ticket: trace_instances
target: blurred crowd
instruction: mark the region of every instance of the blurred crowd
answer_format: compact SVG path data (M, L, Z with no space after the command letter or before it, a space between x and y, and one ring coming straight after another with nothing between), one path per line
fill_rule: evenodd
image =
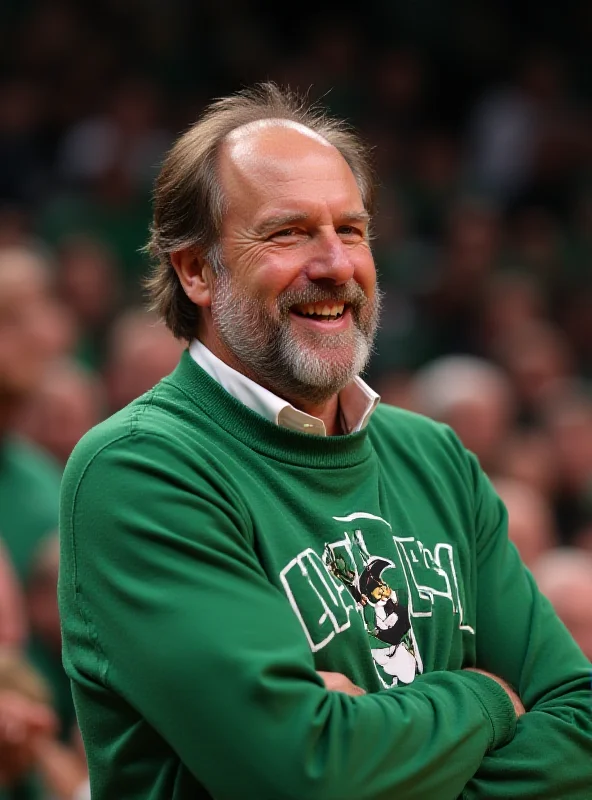
M479 459L508 508L510 533L525 561L588 656L592 659L592 129L589 43L592 39L592 12L589 2L553 4L419 0L413 3L369 2L360 20L328 4L315 15L285 20L266 2L219 0L209 8L183 0L120 3L98 0L90 8L62 0L21 0L0 6L0 543L0 800L85 798L85 764L67 680L61 666L57 604L57 513L60 472L77 440L91 427L145 391L175 366L182 347L142 306L142 278L149 269L141 249L149 232L151 183L164 151L210 98L267 78L306 92L352 122L373 146L381 186L373 247L385 295L382 326L367 378L384 400L448 423Z

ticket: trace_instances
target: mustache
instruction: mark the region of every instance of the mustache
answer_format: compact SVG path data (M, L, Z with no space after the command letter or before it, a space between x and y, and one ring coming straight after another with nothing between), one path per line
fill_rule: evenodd
M342 286L322 287L312 283L306 287L296 290L287 290L278 297L278 306L280 313L287 314L293 306L320 302L333 303L346 303L355 310L362 308L368 301L368 297L358 283L352 279Z

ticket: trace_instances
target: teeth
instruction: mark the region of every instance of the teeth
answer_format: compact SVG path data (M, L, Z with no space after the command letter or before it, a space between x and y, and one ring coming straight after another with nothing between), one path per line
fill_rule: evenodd
M344 310L344 303L334 305L330 306L326 304L316 303L318 304L308 304L297 307L301 314L306 315L326 316L337 317L342 315Z

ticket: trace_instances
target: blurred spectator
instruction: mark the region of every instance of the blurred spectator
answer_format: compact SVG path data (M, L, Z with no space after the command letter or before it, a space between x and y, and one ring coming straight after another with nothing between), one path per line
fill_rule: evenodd
M36 762L35 747L41 738L54 736L56 721L51 708L51 693L44 680L28 662L14 648L0 648L0 799L5 800L35 800L40 797L40 789L32 772Z
M164 325L154 316L141 309L127 311L115 321L111 331L105 367L105 382L107 393L108 412L112 413L122 408L134 399L150 389L163 377L171 372L177 364L183 345L175 339Z
M584 524L586 517L589 512L586 508L588 494L592 487L592 400L574 391L549 397L543 411L546 427L550 435L554 458L560 479L558 496L556 500L558 519L566 541L570 541L580 526Z
M17 207L28 204L37 205L44 195L46 187L46 169L43 158L39 130L42 109L40 104L39 89L33 82L18 78L0 83L0 201Z
M533 567L533 574L541 591L549 598L559 616L570 631L588 658L592 661L592 554L573 548L557 548L546 553Z
M494 356L496 345L502 341L513 340L518 337L526 325L544 319L546 312L546 302L540 283L535 277L522 272L508 270L491 275L485 287L479 312L478 333L479 345L483 353L489 357Z
M432 341L432 357L451 352L463 352L479 355L478 336L481 306L492 274L499 260L502 234L500 217L495 208L489 204L477 199L464 199L457 202L450 208L448 202L440 211L439 215L446 225L441 244L432 258L432 273L417 297L421 316L421 325L429 328Z
M59 541L57 533L51 533L37 548L27 580L26 589L26 598L31 634L28 651L31 662L44 678L51 690L54 707L58 720L57 734L64 740L70 736L75 720L75 714L69 681L62 667L61 654L61 637L60 622L57 603L57 587L59 564Z
M497 470L510 479L514 479L526 484L549 499L554 497L558 489L560 477L550 438L545 431L535 428L519 429L513 429L501 443L497 453Z
M78 734L75 742L80 742L79 746L67 746L53 738L47 737L39 737L34 741L33 749L35 760L35 766L45 788L52 800L91 800L88 772L84 752L81 748L81 739Z
M40 384L24 404L15 426L20 433L31 442L42 448L64 466L77 442L89 429L100 422L103 417L104 405L103 387L99 378L69 359L53 362L46 370Z
M22 591L8 556L0 541L0 647L12 647L18 649L24 645L28 634L28 623Z
M80 235L67 238L60 243L58 251L56 284L58 292L62 300L73 314L77 326L78 334L77 357L92 368L100 367L104 354L104 347L109 325L112 321L120 304L122 293L119 266L113 255L101 240Z
M46 366L62 349L65 342L64 327L51 296L47 266L36 253L23 249L8 249L0 252L0 532L19 579L24 579L33 552L40 539L57 525L58 499L60 474L56 466L41 452L15 437L12 431L14 420L26 400L38 386Z
M41 735L51 731L54 723L51 711L46 704L31 700L14 690L0 689L0 797L7 799L10 795L10 788L24 776L35 760L34 744ZM17 663L16 668L21 675L24 671L23 665ZM26 796L21 789L20 797Z
M514 215L509 232L509 244L510 258L512 262L518 264L528 273L544 281L549 288L555 288L562 277L562 241L560 224L558 218L544 208L532 206L520 210Z
M83 188L106 176L114 170L123 170L126 179L140 189L147 189L155 173L155 169L172 139L160 122L160 103L155 86L149 82L131 78L112 90L109 99L109 106L105 113L77 122L65 136L58 157L58 172L64 183Z
M534 172L538 147L546 127L565 106L565 78L561 63L551 54L540 51L527 54L522 60L516 81L504 87L496 87L484 94L473 109L470 124L470 173L479 187L504 201L515 199L527 185Z
M449 425L453 428L465 446L477 455L483 468L487 471L494 465L498 445L506 435L512 422L514 410L512 388L503 372L487 361L467 356L449 356L437 360L420 369L416 374L412 391L413 410Z
M531 568L544 553L556 546L558 542L554 527L554 522L552 509L545 496L532 487L517 480L509 478L493 478L493 485L507 508L509 520L508 534L510 539L516 546L525 565Z
M75 735L72 744L63 744L55 737L56 721L51 708L51 691L39 673L21 656L14 650L0 649L0 799L8 800L81 800L90 796L87 792L87 769L79 735Z
M536 321L524 325L512 333L504 332L497 344L496 353L500 362L509 374L515 389L523 420L532 421L536 419L548 395L553 392L558 392L568 385L573 375L573 361L569 344L562 332L551 324L543 321Z

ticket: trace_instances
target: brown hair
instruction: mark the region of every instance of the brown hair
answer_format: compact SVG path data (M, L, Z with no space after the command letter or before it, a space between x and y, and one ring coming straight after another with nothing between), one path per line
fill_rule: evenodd
M275 83L267 82L218 100L209 105L199 120L177 140L165 159L155 185L153 219L150 238L146 248L154 263L153 271L145 284L151 300L151 309L156 311L177 338L191 340L195 335L200 310L186 295L171 263L170 254L186 247L199 247L206 255L215 273L219 267L219 236L224 208L224 200L217 174L217 153L225 138L235 129L262 119L282 119L300 123L323 137L341 153L350 167L359 187L365 208L371 215L374 209L375 181L367 148L345 122L329 117L320 106L306 104L304 99L289 90L280 89Z

